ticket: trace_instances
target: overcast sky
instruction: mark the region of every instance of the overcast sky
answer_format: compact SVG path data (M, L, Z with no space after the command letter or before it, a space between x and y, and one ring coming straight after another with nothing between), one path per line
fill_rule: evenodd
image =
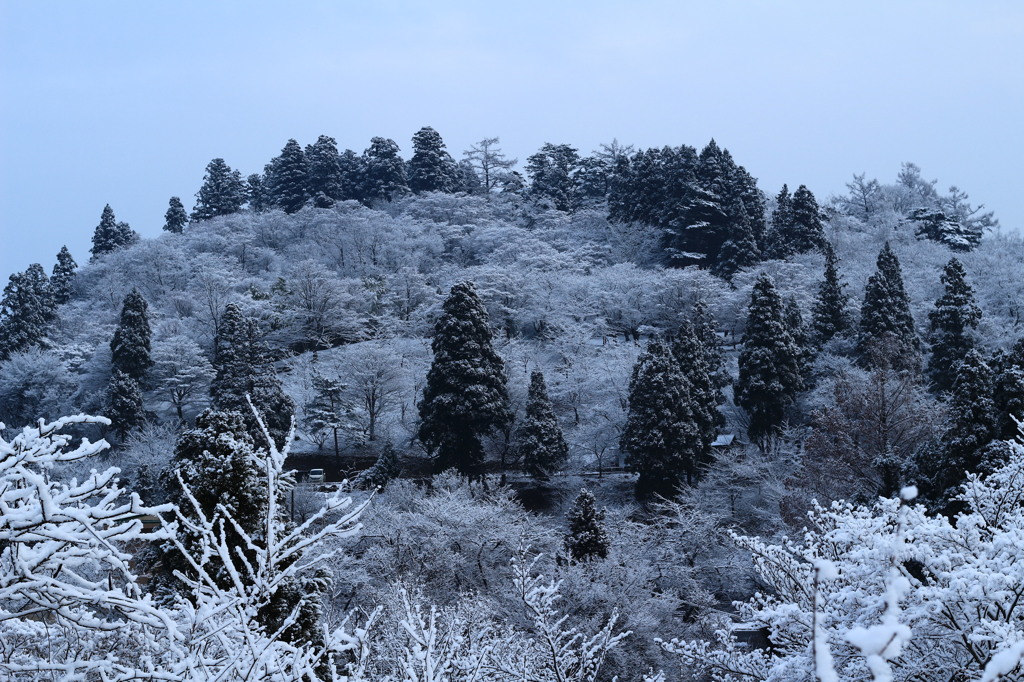
M408 158L413 132L428 124L441 133L454 157L483 137L500 136L504 151L522 161L545 142L568 143L587 153L613 138L640 147L686 144L701 147L713 136L774 195L783 183L807 185L821 200L840 191L855 172L891 182L903 161L913 161L943 189L955 183L996 213L1006 231L1024 227L1024 179L1019 171L1024 145L1024 5L1018 1L755 2L748 1L427 2L208 2L66 2L0 0L0 235L0 286L11 272L41 261L49 272L62 243L84 264L104 203L145 237L159 234L169 196L178 195L190 209L209 159L221 157L244 174L260 171L291 137L305 145L324 133L360 153L373 135L394 138Z

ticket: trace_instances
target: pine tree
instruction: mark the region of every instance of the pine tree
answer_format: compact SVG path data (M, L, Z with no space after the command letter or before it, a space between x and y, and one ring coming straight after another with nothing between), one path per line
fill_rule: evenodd
M355 481L356 487L367 490L382 489L392 480L398 477L400 470L397 453L390 438L385 443L373 465L358 476Z
M92 239L91 260L94 260L100 256L126 246L135 240L136 235L127 223L116 221L115 214L108 203L103 210L100 223L95 229Z
M188 215L180 198L176 196L172 196L169 200L169 206L165 214L165 223L163 227L164 230L172 233L179 234L183 232L184 228L188 221Z
M584 488L580 492L567 514L569 530L564 539L564 545L572 560L579 562L597 558L603 559L607 557L611 542L601 524L605 517L605 510L596 509L596 501L592 493Z
M770 227L766 236L765 256L774 259L784 259L790 256L795 252L793 246L789 241L793 226L794 219L793 215L792 198L788 189L788 185L784 185L777 197L775 209L772 215Z
M739 362L739 377L734 389L737 404L745 409L749 417L748 434L752 440L761 443L780 429L788 406L794 402L797 394L803 387L800 370L802 353L790 334L785 318L783 302L770 276L762 275L754 285Z
M819 347L837 336L842 336L851 330L852 323L848 309L849 297L844 291L845 283L841 281L838 269L838 259L833 249L825 250L825 265L824 278L819 284L812 311L812 328L815 341Z
M569 449L551 405L543 375L539 370L531 373L531 380L528 392L525 420L517 434L517 450L522 459L523 469L532 476L540 480L547 480L549 474L568 460Z
M24 272L11 274L0 301L0 362L8 359L11 354L22 351L42 343L48 334L51 326L56 318L56 305L51 292L49 279L40 264L32 264Z
M307 187L309 173L304 151L295 139L289 139L278 157L274 159L271 165L272 172L268 175L268 184L271 191L273 204L283 209L285 213L292 214L301 209L310 197L310 193Z
M361 200L365 203L382 200L389 202L408 191L405 164L399 155L400 147L392 140L380 137L374 137L363 155L362 164Z
M698 346L702 354L715 387L721 389L730 384L731 378L725 366L725 357L717 331L716 322L703 299L698 299L694 304L691 317L694 333L698 341ZM722 404L726 398L719 391L718 404ZM724 415L721 415L722 421L720 425L724 425Z
M982 315L980 308L976 304L973 290L966 280L966 272L960 261L954 258L947 263L941 276L944 291L929 314L930 327L928 338L931 345L931 355L926 369L935 391L942 392L950 390L956 378L956 366L976 344L970 332L977 328Z
M671 350L679 370L686 378L690 386L691 410L700 435L700 450L695 453L698 466L706 466L712 462L711 444L716 439L718 430L725 422L724 416L716 407L725 400L711 366L712 355L703 345L692 322L685 320L672 342Z
M858 332L857 349L860 364L867 367L889 367L900 370L916 370L920 363L920 342L910 310L910 302L905 290L899 260L887 242L878 256L876 272L869 277L865 290Z
M135 430L145 422L145 415L142 392L137 381L118 369L114 369L107 390L107 397L106 416L112 421L111 428L119 437L123 438L131 431Z
M243 416L255 444L265 440L245 399L247 394L261 415L274 441L280 447L285 441L290 429L295 406L291 399L285 394L277 377L268 351L263 343L257 321L244 315L236 303L226 305L215 345L214 366L217 373L210 387L213 408L218 411L235 412Z
M151 351L151 330L148 317L148 304L139 291L133 288L123 301L119 324L110 343L112 367L138 382L142 384L148 369L152 366Z
M719 250L714 264L711 269L712 273L727 280L731 280L732 276L743 268L751 267L760 261L760 255L754 231L746 210L742 203L737 200L731 208L729 212L731 220L726 229L726 239Z
M821 217L821 212L814 196L805 185L801 185L792 196L791 211L793 229L792 238L792 248L797 253L804 253L816 250L823 251L827 248L827 242Z
M1001 440L1015 440L1019 432L1018 421L1024 422L1024 339L1019 339L1008 353L1000 351L996 354L991 365L994 371L994 397L997 425L997 437Z
M457 183L458 175L454 160L446 150L445 145L439 133L430 127L423 127L412 137L413 155L408 164L408 183L411 190L418 194L425 192L454 192Z
M994 385L992 371L977 350L971 349L959 364L949 403L949 418L948 425L940 440L938 452L919 464L926 483L926 491L932 501L949 503L968 473L978 472L985 448L997 437L996 408L993 398Z
M578 196L578 172L581 164L578 150L566 144L555 145L550 143L545 143L540 151L527 158L526 170L531 182L530 191L533 196L549 199L556 210L571 211L576 209Z
M246 187L239 171L231 169L222 158L215 158L207 165L202 186L195 196L197 200L191 216L193 222L206 220L219 216L229 215L240 211L246 200Z
M801 375L805 380L809 378L811 368L815 355L815 350L811 341L811 335L803 320L802 313L798 302L794 295L785 299L784 314L787 330L795 343L799 352L799 362Z
M627 454L627 468L640 475L636 484L636 495L640 500L655 495L671 498L675 496L683 483L693 484L698 476L703 450L702 435L693 411L692 387L665 343L653 340L634 365L629 387L627 420L620 439L620 449Z
M418 405L421 422L417 436L434 457L434 471L439 472L455 467L462 475L475 476L480 474L484 456L481 437L490 430L506 426L511 420L503 361L493 348L486 310L471 282L462 282L453 286L435 326L432 347L434 358L427 376L423 399Z
M57 262L53 268L49 282L50 292L54 303L58 305L64 304L70 299L74 289L77 265L66 246L63 246L57 256Z
M353 406L346 396L348 387L342 380L326 378L316 369L312 377L313 400L305 406L304 412L306 425L315 431L331 430L335 456L340 458L339 431L353 431Z
M325 208L337 201L344 199L344 180L341 163L336 140L328 136L320 135L315 143L305 148L305 156L307 168L307 190L309 195L315 199L321 196L326 197L329 203Z
M245 182L245 192L249 206L254 212L259 213L267 211L272 205L272 199L269 194L263 174L255 173L249 175Z

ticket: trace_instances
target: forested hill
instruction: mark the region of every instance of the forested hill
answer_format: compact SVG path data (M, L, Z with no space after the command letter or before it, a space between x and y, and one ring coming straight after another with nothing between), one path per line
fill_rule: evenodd
M633 639L607 639L605 670L636 680L652 666L683 676L711 664L752 666L766 680L773 666L811 666L804 649L814 638L782 612L788 599L808 614L821 606L781 576L787 570L835 581L815 550L765 544L805 527L815 500L871 504L916 484L921 507L882 501L872 514L841 506L815 512L819 530L850 528L850 535L804 538L832 560L875 537L874 553L844 568L842 589L881 595L888 557L903 551L907 523L920 527L930 555L911 556L915 628L931 633L900 675L957 664L978 675L1008 637L964 644L960 632L1022 628L1019 614L947 625L929 619L950 594L930 595L952 559L928 562L959 542L948 518L980 510L961 494L966 483L983 502L1006 491L1024 457L1011 443L1024 412L1024 247L956 186L944 192L909 162L890 183L853 175L846 196L815 197L813 176L766 189L718 143L639 150L613 142L587 157L568 145L546 144L521 165L503 155L498 138L483 139L456 162L435 130L425 127L414 135L408 160L394 141L376 137L360 155L323 136L304 147L291 139L263 171L244 178L221 158L210 161L190 213L179 197L170 198L161 237L141 240L108 204L99 211L91 255L60 251L53 269L35 264L9 278L0 309L0 416L8 441L24 425L69 414L101 414L112 424L73 424L74 433L111 442L106 458L145 500L241 516L236 545L274 509L253 459L268 448L252 402L277 448L323 463L329 483L344 469L364 489L383 487L368 510L367 540L354 548L338 539L352 560L336 583L291 569L291 583L260 609L307 608L298 624L260 610L259 627L282 626L289 642L348 608L383 609L396 637L402 610L396 579L455 622L490 627L508 621L535 635L540 621L513 615L514 590L501 587L514 556L516 589L528 594L524 542L548 558L536 565L562 578L576 628L597 632L617 609ZM770 656L710 643L731 603L764 588L779 596L779 604L757 598L740 608L741 617L792 636ZM167 547L146 565L158 589L174 591L173 571L193 570ZM840 629L871 620L837 593L827 628ZM320 504L319 492L304 484L285 512L295 522ZM383 670L399 648L393 642L372 655ZM434 475L432 488L400 479ZM726 527L762 537L727 538ZM661 647L653 637L691 639ZM552 603L528 605L550 616Z

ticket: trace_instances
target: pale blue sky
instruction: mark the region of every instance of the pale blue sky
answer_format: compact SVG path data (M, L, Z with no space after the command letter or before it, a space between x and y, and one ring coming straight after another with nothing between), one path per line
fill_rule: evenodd
M190 208L208 160L220 156L244 174L258 171L293 136L305 145L324 133L360 153L374 135L394 138L408 157L411 134L426 124L439 130L455 157L479 138L499 135L506 152L523 160L547 141L572 144L585 153L614 138L639 147L683 144L701 146L714 136L774 194L783 183L806 184L823 200L860 171L889 182L903 161L914 161L943 188L955 183L995 211L1005 230L1024 227L1024 197L1019 169L1024 137L1024 3L1012 1L702 2L444 2L139 2L64 2L0 0L0 280L36 261L50 268L62 243L83 264L104 203L146 237L159 234L169 196L178 194Z

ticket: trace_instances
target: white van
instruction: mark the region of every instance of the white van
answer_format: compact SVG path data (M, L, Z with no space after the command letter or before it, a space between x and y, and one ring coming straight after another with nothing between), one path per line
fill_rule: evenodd
M325 482L325 472L323 468L319 468L309 470L309 479L310 483L321 484Z

